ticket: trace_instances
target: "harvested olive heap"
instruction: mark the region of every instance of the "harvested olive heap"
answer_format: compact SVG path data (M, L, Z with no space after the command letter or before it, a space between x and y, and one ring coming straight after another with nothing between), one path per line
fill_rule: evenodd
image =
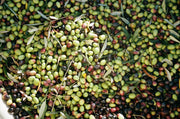
M3 95L3 98L9 107L9 113L13 114L15 119L56 119L54 118L63 119L83 118L96 119L122 119L126 118L135 119L176 119L180 118L180 38L180 12L178 9L180 4L180 0L60 0L1 0L0 5L0 91Z

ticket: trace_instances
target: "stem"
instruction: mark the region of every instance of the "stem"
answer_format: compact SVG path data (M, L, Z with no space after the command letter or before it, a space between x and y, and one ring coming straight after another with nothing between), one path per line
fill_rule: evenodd
M139 117L137 116L144 118L142 119L146 119L144 116L140 115L134 115L136 114L132 115L132 116L137 117Z

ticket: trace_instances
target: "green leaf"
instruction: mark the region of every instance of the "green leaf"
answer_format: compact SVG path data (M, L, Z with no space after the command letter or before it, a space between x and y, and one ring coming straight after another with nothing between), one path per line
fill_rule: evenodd
M169 30L170 33L175 36L179 38L180 36L177 32L173 30Z
M128 25L130 23L126 18L122 17L121 16L122 21Z
M163 0L162 4L162 8L165 13L166 13L166 0Z
M39 110L39 119L44 119L45 111L46 113L47 108L46 99L42 104Z
M166 22L174 27L174 23L173 25L169 20L165 19L163 20L166 21Z
M36 12L41 15L44 19L49 20L51 20L41 12L39 11Z
M162 63L165 62L170 65L172 66L173 64L173 62L166 58L161 61Z
M180 20L179 20L174 23L174 27L178 26L180 24Z
M124 16L124 12L123 7L121 2L121 10L122 16Z
M133 39L134 39L139 35L140 29L139 27L138 29L136 29L135 33L134 31Z
M12 9L5 3L4 3L7 8L14 14L17 19L18 19L18 18L17 14L12 10L14 9Z
M75 1L84 3L88 1L89 0L77 0Z
M65 8L69 2L69 0L67 0L64 5Z
M119 11L115 11L111 13L110 14L110 15L115 16L119 16L123 13Z
M99 55L99 60L101 58L107 46L107 39L106 39L103 46Z
M176 39L176 38L171 35L170 34L169 38L174 41L178 43L180 43L180 41Z

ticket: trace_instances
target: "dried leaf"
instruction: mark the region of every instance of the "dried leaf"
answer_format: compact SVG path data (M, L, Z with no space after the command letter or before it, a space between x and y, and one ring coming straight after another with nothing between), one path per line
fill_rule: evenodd
M49 20L51 20L41 12L39 11L36 12L41 15L44 19Z
M119 16L123 13L119 11L115 11L111 13L110 14L110 15L115 16Z
M43 119L44 117L45 111L46 113L47 108L46 99L42 104L39 110L39 119Z
M29 33L32 33L39 30L38 29L37 27L33 27L33 28L28 30Z
M169 35L170 39L178 43L180 43L180 41L176 39L176 38L171 35L170 36Z
M31 44L32 41L35 35L34 33L29 39L27 43L27 45Z
M67 0L64 5L65 8L69 2L69 0Z
M47 47L48 42L46 37L44 37L44 43L46 49Z
M49 18L54 20L58 20L58 18L54 16L49 16Z
M6 0L1 0L1 4L0 2L1 6L5 1Z
M10 31L0 31L0 34L8 33Z
M122 17L121 16L122 21L128 25L130 23L126 18Z
M174 26L169 20L165 19L163 20L166 21L166 22L174 27Z
M163 0L162 4L162 8L165 13L166 13L166 0Z
M82 3L89 1L87 0L75 0L78 2L84 2Z
M99 55L99 60L101 58L107 46L107 39L106 39L103 46Z
M14 63L18 66L19 66L18 62L13 58L15 57L12 57Z
M138 34L139 36L140 28L139 28L137 29L136 29L135 33L134 31L133 39L137 38Z
M19 81L13 77L10 73L7 72L7 75L9 79L16 83L19 83Z
M173 35L174 35L179 38L180 36L177 32L173 30L169 30L169 32Z
M165 71L167 75L168 80L171 81L172 81L171 75L169 71L164 67Z
M161 61L162 63L165 62L172 66L173 64L173 62L166 58Z
M179 20L174 23L174 27L178 26L180 24L180 20Z
M81 14L81 15L75 18L74 22L76 22L80 20L81 20L81 17L82 19L85 15L86 14Z

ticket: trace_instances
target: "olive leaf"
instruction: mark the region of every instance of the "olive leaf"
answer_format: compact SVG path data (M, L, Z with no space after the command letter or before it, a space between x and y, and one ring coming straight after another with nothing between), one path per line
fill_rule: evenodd
M53 38L57 41L60 46L61 48L62 46L60 42L56 36L52 34L51 34Z
M177 32L173 30L169 30L170 33L175 36L179 38L180 36Z
M49 18L54 20L58 20L58 18L54 16L49 16Z
M80 20L81 20L81 17L82 19L85 15L86 14L81 14L81 15L75 18L74 22L76 22Z
M20 83L19 82L16 78L15 80L15 76L14 78L10 73L7 72L7 75L10 80L16 83Z
M121 2L121 10L122 16L124 16L124 12L123 7Z
M138 29L136 29L135 33L134 31L133 39L134 39L139 35L140 29L139 27Z
M115 16L119 16L123 13L119 11L115 11L111 13L110 14L110 15Z
M168 80L171 81L172 81L171 75L169 71L164 67L165 71L167 75Z
M97 4L100 6L108 6L105 4Z
M162 4L162 8L165 13L166 13L166 0L163 0Z
M162 63L165 62L170 65L172 66L173 64L173 62L166 58L161 61Z
M5 43L6 41L4 39L0 39L0 43Z
M31 33L32 33L39 30L37 27L32 27L32 29L29 29L28 32Z
M112 69L110 67L104 75L103 78L104 80L112 71Z
M180 20L179 20L174 23L174 27L178 26L180 24Z
M176 39L176 38L171 35L170 34L169 38L174 41L178 43L180 43L180 41Z
M34 33L29 39L27 43L27 45L31 44L32 41L35 35Z
M7 8L14 14L17 19L18 19L18 18L17 14L12 10L14 9L12 9L5 3L4 3Z
M126 23L128 25L130 23L126 18L122 17L120 17L124 23Z
M46 111L47 109L46 99L42 104L39 110L39 119L43 119Z
M174 23L173 25L169 20L165 19L163 20L166 21L166 22L174 27Z
M0 34L8 33L10 31L0 31Z
M113 39L111 35L109 34L108 34L110 41L113 41Z
M44 43L46 49L47 47L48 42L46 37L44 37Z
M107 39L106 39L103 46L99 55L99 60L101 58L107 46Z
M37 23L35 24L26 24L24 25L31 26L36 26L44 24L42 23Z
M84 2L82 3L89 1L87 0L75 0L78 2Z
M41 15L44 19L49 20L51 20L41 12L39 11L36 12Z
M51 26L50 24L48 31L48 38L47 36L48 40L50 38L51 30Z
M64 5L65 8L69 2L69 0L67 0Z
M7 60L7 57L3 55L3 53L1 51L0 56L5 60Z

